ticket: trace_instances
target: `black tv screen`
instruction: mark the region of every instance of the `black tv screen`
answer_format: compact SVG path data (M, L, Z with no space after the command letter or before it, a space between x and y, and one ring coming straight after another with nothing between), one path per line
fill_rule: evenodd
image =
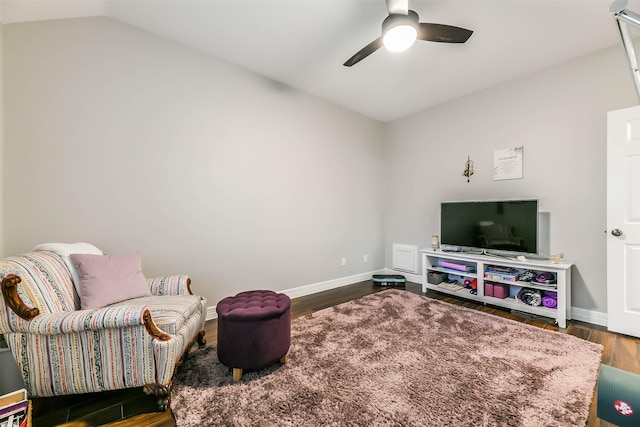
M459 250L468 250L479 249L534 254L538 253L538 200L504 200L500 201L483 201L441 202L441 223L440 237L443 248L454 247Z

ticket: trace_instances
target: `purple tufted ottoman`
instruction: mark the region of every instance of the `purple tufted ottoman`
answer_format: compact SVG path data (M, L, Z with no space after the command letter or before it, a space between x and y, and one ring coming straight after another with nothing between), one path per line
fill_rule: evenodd
M286 295L267 290L255 290L240 293L232 297L225 298L218 303L216 309L218 316L217 352L220 363L233 368L233 381L239 381L242 376L243 369L257 369L265 367L279 360L282 363L286 363L286 357L290 344L291 319L290 308L290 298Z

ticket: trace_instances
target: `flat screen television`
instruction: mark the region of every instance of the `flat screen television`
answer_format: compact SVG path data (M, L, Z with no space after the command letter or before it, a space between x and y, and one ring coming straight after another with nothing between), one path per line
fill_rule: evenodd
M441 203L440 227L440 239L442 250L474 251L483 252L501 252L531 254L537 254L539 250L538 233L538 200L530 199L526 200L467 201Z

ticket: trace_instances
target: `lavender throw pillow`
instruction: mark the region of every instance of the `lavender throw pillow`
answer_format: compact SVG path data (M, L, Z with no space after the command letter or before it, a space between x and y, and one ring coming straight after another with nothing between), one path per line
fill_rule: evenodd
M138 297L151 295L145 278L141 270L141 254L113 255L72 254L69 256L78 272L80 280L80 293L81 309L90 309L103 307L107 305Z

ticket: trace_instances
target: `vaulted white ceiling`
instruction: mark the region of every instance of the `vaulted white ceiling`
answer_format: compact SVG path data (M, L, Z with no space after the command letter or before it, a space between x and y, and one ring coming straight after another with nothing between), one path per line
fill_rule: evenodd
M42 0L0 0L0 18L3 23L102 15L110 17L195 48L284 84L318 96L384 122L391 121L485 88L545 69L559 63L615 45L623 50L614 20L608 11L611 1L599 0L409 0L409 8L418 12L421 22L436 22L473 29L474 33L466 44L447 44L419 41L405 53L392 53L382 49L350 68L341 65L353 54L380 35L380 26L387 13L385 0ZM640 13L640 1L630 1L626 9Z

